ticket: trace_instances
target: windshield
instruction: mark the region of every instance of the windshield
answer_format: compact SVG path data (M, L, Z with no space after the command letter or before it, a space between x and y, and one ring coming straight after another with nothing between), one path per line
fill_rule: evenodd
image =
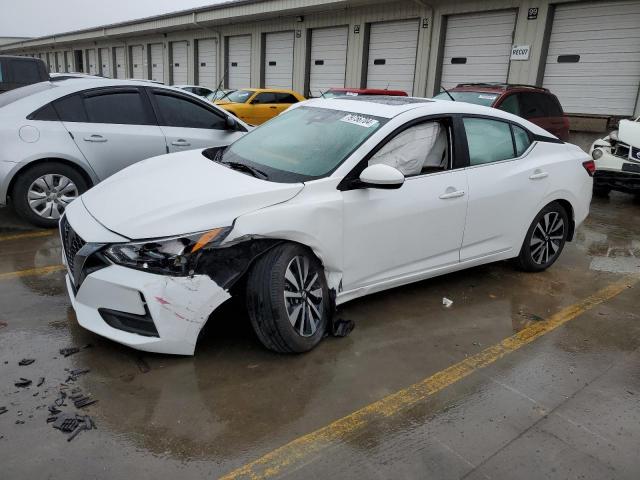
M242 163L264 172L269 180L288 183L316 179L328 175L344 161L348 156L385 123L388 119L373 116L356 114L346 111L312 107L298 107L274 118L233 143L225 152L221 159L221 163Z
M226 99L234 103L245 103L252 96L254 92L249 90L239 90L234 92L233 92L226 96Z
M464 91L449 91L449 94L457 101L487 106L492 106L494 102L499 96L501 94L495 93ZM442 92L432 98L434 99L451 101L451 99L446 92Z

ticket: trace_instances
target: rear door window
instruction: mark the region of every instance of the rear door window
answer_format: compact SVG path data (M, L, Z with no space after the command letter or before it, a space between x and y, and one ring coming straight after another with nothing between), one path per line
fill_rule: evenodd
M160 115L160 125L174 127L209 129L217 129L221 130L226 129L226 119L221 115L189 99L179 96L154 91L154 96Z
M515 144L516 156L521 156L528 148L531 143L531 139L527 131L521 128L511 124L511 126L513 132L514 140Z
M555 98L550 95L546 94L539 94L541 103L545 112L547 117L563 117L563 112L560 106Z
M288 93L277 93L276 96L277 103L282 104L291 104L296 103L298 102L297 98L293 95Z
M144 125L156 124L149 111L140 92L135 90L126 91L108 92L91 94L83 99L88 121L92 123Z
M502 110L515 115L520 116L520 108L519 99L517 94L512 94L505 98L502 102L498 108Z
M82 100L81 95L72 95L53 102L54 107L61 121L68 122L87 122L87 117Z
M519 94L520 100L521 116L527 119L545 117L549 116L544 108L545 104L545 97L547 96L538 93L530 92L524 92Z
M278 101L275 93L267 92L262 92L264 93L259 93L254 99L252 102L254 104L270 104L279 103Z
M531 143L531 139L529 133L521 127L502 121L483 118L464 118L463 120L467 141L470 166L474 166L516 158L522 155L528 148Z

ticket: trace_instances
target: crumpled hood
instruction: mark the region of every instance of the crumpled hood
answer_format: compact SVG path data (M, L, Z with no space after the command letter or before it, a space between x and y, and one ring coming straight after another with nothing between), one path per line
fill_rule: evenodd
M269 182L229 168L207 159L198 149L148 159L126 168L105 180L81 196L82 201L89 212L95 219L111 231L132 239L156 238L196 232L218 227L230 226L238 216L291 199L305 186L301 183L288 184Z
M618 133L618 140L629 145L633 147L640 147L640 122L636 121L626 120L620 120L619 124Z

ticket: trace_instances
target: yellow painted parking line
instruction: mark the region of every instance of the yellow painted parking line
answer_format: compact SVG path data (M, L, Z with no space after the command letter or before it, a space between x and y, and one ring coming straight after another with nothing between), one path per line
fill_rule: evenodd
M44 231L39 231L22 233L16 234L0 235L0 242L14 240L34 238L42 237L51 236L57 233L57 230L42 230Z
M0 273L0 281L30 276L36 276L48 274L60 271L65 269L64 265L51 265L53 266L42 267L4 273Z
M632 275L610 285L582 300L561 310L547 319L534 324L492 346L421 381L364 407L317 430L296 439L250 463L243 466L223 476L221 480L251 479L256 480L269 478L282 473L285 469L294 470L329 447L353 435L373 421L392 416L417 404L432 395L461 380L474 372L495 362L506 355L519 349L602 303L615 297L638 282L640 277Z

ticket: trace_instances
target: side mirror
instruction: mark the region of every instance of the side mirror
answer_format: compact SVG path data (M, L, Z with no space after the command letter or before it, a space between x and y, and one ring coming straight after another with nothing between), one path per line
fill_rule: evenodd
M405 180L404 175L397 169L385 164L376 164L366 167L361 173L359 178L363 187L386 189L396 189L401 187Z
M226 126L228 130L236 130L238 125L235 119L230 115L226 116Z

